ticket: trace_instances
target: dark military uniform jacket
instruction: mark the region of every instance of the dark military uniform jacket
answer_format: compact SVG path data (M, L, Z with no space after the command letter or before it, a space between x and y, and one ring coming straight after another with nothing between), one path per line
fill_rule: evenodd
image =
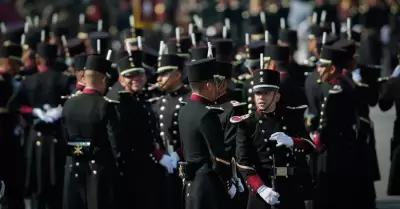
M184 158L187 163L184 176L190 184L186 184L186 198L185 203L187 208L221 208L229 205L229 198L227 192L227 185L229 185L232 174L229 156L224 149L224 137L216 109L205 105L212 102L196 94L192 94L191 98L181 110L179 114L178 121L179 126Z
M280 194L280 208L302 208L303 200L299 193L300 184L295 177L296 173L296 166L292 149L284 147L276 148L276 142L269 140L270 136L277 132L284 132L284 126L279 115L274 112L270 113L263 113L259 111L254 111L248 114L231 118L231 122L239 124L237 135L237 144L236 151L238 168L245 180L249 191L253 194L250 198L248 207L255 208L268 208L266 203L257 195L257 190L263 185L270 187ZM298 149L305 150L312 149L312 143L306 139L292 137L294 144L294 149ZM273 185L273 176L276 176L276 181Z
M254 110L256 110L256 107L253 95L253 82L251 78L246 80L245 79L243 86L242 97L242 101L248 103L247 107L248 113L249 113Z
M184 105L183 102L185 102L189 99L191 90L185 86L181 86L180 88L166 95L161 97L153 104L153 108L158 118L160 131L160 135L169 153L177 152L181 159L183 157L182 153L181 144L179 136L178 115L180 108Z
M116 140L119 136L117 115L112 104L103 98L101 93L93 89L85 89L82 94L72 97L66 101L63 111L63 115L64 137L68 144L67 163L67 168L65 171L64 191L65 191L63 203L66 208L92 207L105 208L115 207L115 173L117 163L116 159L117 155L116 144ZM76 195L77 191L81 191L80 195ZM86 179L86 181L81 180Z

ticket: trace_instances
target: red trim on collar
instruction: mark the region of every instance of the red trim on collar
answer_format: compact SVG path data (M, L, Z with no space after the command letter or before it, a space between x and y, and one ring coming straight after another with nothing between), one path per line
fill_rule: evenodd
M286 72L280 72L280 78L281 80L286 78L290 75Z
M49 67L47 66L37 66L39 72L44 72L49 70Z
M349 71L345 69L343 69L341 74L344 76L348 76L347 77L351 76L351 75L350 71Z
M195 94L192 93L190 97L190 100L196 101L200 102L204 104L209 104L212 102L207 99L199 95Z
M329 83L332 85L337 85L342 81L342 77L340 76L333 78L329 80Z
M85 87L85 85L81 83L77 82L75 87L80 90L83 90Z
M24 67L30 67L34 66L34 62L31 60L27 60L25 64L24 62Z
M84 88L82 92L84 94L101 94L98 90L90 88Z
M34 108L30 106L26 106L22 105L19 109L20 112L23 113L28 114L32 113L33 109Z

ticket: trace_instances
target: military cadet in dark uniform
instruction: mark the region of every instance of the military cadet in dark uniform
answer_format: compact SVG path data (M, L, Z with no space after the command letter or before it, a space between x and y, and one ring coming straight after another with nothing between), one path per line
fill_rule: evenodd
M393 107L394 104L396 112L396 119L394 123L393 136L391 140L391 154L390 152L391 165L388 185L387 194L390 195L400 195L400 191L399 187L400 181L399 175L400 171L399 161L400 157L400 122L399 116L400 108L400 98L398 90L400 86L400 79L399 72L395 71L392 75L392 78L383 84L382 89L379 100L379 106L382 111L387 111Z
M159 89L166 92L167 94L159 98L153 106L154 110L158 117L160 130L160 135L169 154L174 161L174 166L177 166L178 161L183 160L183 154L180 141L178 123L178 114L180 109L183 105L182 103L187 101L190 96L190 90L188 87L184 86L181 80L182 73L184 66L184 59L176 55L161 55L159 58L159 65L157 71L158 77L157 82ZM171 209L180 208L181 202L182 180L179 178L177 170L175 173L167 175L167 193L169 196L167 200L168 205L165 207Z
M114 103L118 111L120 124L123 131L123 136L117 142L118 149L121 154L120 158L118 159L121 184L120 190L118 194L121 199L120 203L122 208L138 207L142 208L153 209L161 208L164 198L163 178L165 169L169 173L174 172L173 160L170 156L166 155L164 149L157 126L157 119L146 96L141 92L146 81L145 70L142 65L141 51L132 51L132 57L124 57L117 62L120 76L119 82L113 85L112 89L108 92L105 98L110 102ZM139 165L144 172L136 172Z
M88 57L84 54L80 54L75 56L74 55L72 67L74 71L76 79L76 82L74 91L71 93L75 94L78 94L82 92L85 86L84 75L84 70L87 58Z
M63 172L64 172L65 150L64 140L61 139L61 128L59 119L61 115L63 101L61 96L69 94L70 83L68 77L64 75L55 68L57 53L57 46L41 43L37 47L37 61L39 73L27 77L22 82L19 88L14 94L10 100L8 106L10 111L18 111L24 114L30 114L27 123L33 125L29 134L29 139L26 145L26 173L25 186L28 193L32 193L38 200L37 208L61 208Z
M247 57L245 63L245 65L248 70L250 74L247 74L246 79L244 82L242 96L242 101L247 102L248 104L248 111L256 109L255 108L255 106L252 95L253 88L252 90L253 83L252 78L251 80L252 74L255 70L260 69L260 56L264 51L264 44L263 42L261 43L252 43L246 48L247 52ZM238 80L242 80L240 75Z
M332 209L343 208L375 208L374 201L373 183L370 178L365 162L363 151L363 142L357 140L358 118L356 100L357 96L351 80L341 74L343 69L348 63L350 56L344 50L330 46L324 46L318 62L318 72L319 80L316 81L309 77L306 82L306 93L309 105L307 119L307 124L311 132L318 151L316 177L316 191L315 204L316 208Z
M237 162L238 167L245 179L250 193L249 200L247 208L270 208L274 205L278 205L279 208L304 208L304 203L302 197L299 193L300 184L295 177L295 163L292 148L297 149L311 149L310 142L301 138L290 137L284 133L285 129L280 116L276 111L276 103L280 100L279 87L280 80L278 71L261 69L254 72L253 76L254 86L253 85L254 98L258 109L248 114L231 118L231 123L239 123L236 148Z
M0 192L0 196L6 195L7 199L8 208L24 209L23 194L23 176L22 167L23 153L20 145L20 141L14 135L14 130L17 124L17 115L8 111L7 104L15 89L15 81L13 77L21 65L20 60L22 53L22 49L20 45L5 42L3 46L0 49L0 88L1 90L0 97L0 166L2 169L0 176L0 178L8 188L8 189L6 194Z
M185 195L185 208L190 209L213 208L229 208L229 195L234 196L236 192L236 187L230 183L232 174L229 157L227 153L224 149L224 136L219 119L215 112L214 108L207 106L216 100L217 96L217 91L214 77L217 73L216 59L209 58L190 62L187 67L188 79L193 92L189 100L185 106L181 108L178 119L180 134L185 162L180 165L180 173L186 182L185 185L186 190Z
M87 59L84 75L86 84L82 94L72 97L66 101L63 111L62 116L64 132L64 137L68 144L64 184L63 209L76 208L84 209L97 208L116 208L115 192L114 187L116 183L116 141L119 135L117 120L117 115L112 104L106 100L103 96L107 88L107 75L111 65L109 61L98 55L90 55Z

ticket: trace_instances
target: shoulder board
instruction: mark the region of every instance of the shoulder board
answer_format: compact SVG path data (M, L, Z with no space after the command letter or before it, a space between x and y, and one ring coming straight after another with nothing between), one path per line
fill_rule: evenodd
M107 97L103 97L105 100L111 103L121 103L118 101L110 99Z
M230 118L230 122L233 123L238 123L247 119L250 117L250 113L248 114L247 114L240 116L234 116Z
M294 109L292 110L297 109L305 109L309 107L306 105L301 105L299 106L286 106L287 109Z
M61 96L61 99L68 99L72 97L72 95L64 95L66 96Z
M207 106L205 107L211 111L218 113L220 113L224 112L224 109L220 107L211 106Z
M185 105L188 103L184 101L179 101L180 104Z
M332 88L334 89L329 90L329 94L338 94L342 92L342 90L341 86L337 85L336 85Z
M251 78L251 75L247 73L240 75L238 77L239 80L246 80Z
M155 102L161 99L163 97L154 97L147 100L147 101L151 103Z
M356 82L355 83L356 85L360 87L369 87L369 85L364 83Z
M118 94L130 94L130 92L126 91L118 91Z
M384 77L377 78L379 79L377 80L378 82L382 82L390 80L390 77L388 76Z
M246 105L248 103L242 102L240 102L233 100L229 102L231 102L231 103L234 107Z

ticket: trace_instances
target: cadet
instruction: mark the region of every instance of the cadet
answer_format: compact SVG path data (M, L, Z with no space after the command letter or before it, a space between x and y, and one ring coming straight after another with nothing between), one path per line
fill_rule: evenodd
M399 153L400 147L400 132L399 134L400 126L399 112L400 110L400 97L398 91L400 84L400 79L399 74L400 74L398 67L392 74L391 78L382 85L382 90L380 96L379 102L379 106L382 111L387 111L392 108L393 105L395 105L396 113L396 119L394 123L393 136L391 140L391 154L390 152L391 160L391 165L387 193L389 195L400 195L400 190L398 186L400 181L399 175L400 171L399 161L400 157Z
M78 54L80 55L76 55L73 59L73 63L71 67L73 68L75 75L76 79L76 83L74 91L71 93L76 94L78 94L82 92L85 87L84 74L84 70L87 58L88 57L84 54Z
M351 80L342 75L342 70L347 64L350 56L342 49L330 46L324 46L318 61L318 74L319 80L315 81L313 77L309 77L306 82L306 93L309 105L307 118L307 124L312 135L318 151L316 177L316 191L315 206L319 209L356 208L375 208L372 200L374 200L373 185L369 175L364 164L363 143L357 140L358 118L356 100L356 95ZM331 195L333 194L340 194L340 201Z
M242 101L247 101L248 105L248 111L254 110L255 108L254 102L252 96L252 90L253 82L251 78L254 71L260 68L260 56L264 51L264 44L263 42L261 43L252 43L248 46L247 47L247 57L245 63L245 65L248 70L250 74L247 74L246 79L244 82L242 96ZM240 75L238 80L242 80Z
M229 208L229 195L234 196L236 192L236 187L231 184L231 173L230 160L228 155L224 150L224 137L218 116L214 113L214 108L207 106L216 100L217 96L217 87L214 80L216 74L216 60L211 58L194 61L188 64L187 69L189 83L193 92L187 104L182 108L178 117L178 121L185 163L180 164L180 174L186 182L185 205L185 209L218 208Z
M105 97L109 102L114 103L118 111L120 127L123 129L123 136L117 140L118 149L122 155L118 158L121 183L121 188L118 194L121 199L120 203L122 208L128 208L132 207L139 208L154 209L161 208L164 189L162 183L165 169L171 174L174 168L172 158L165 154L164 147L162 143L157 125L156 117L147 98L142 92L143 87L146 81L145 70L142 65L141 51L132 51L132 57L124 57L117 62L120 77L119 81L114 84L112 88ZM139 165L145 172L136 172Z
M18 111L23 114L29 115L27 123L32 126L29 135L29 141L25 144L26 156L26 173L25 186L28 193L32 193L37 198L38 208L61 208L62 189L65 155L64 151L65 147L64 140L61 139L61 131L60 120L63 101L61 96L69 94L70 82L68 77L64 75L55 68L57 53L57 46L43 43L39 43L37 47L37 55L36 60L39 73L27 77L22 82L20 86L9 101L8 106L10 111Z
M20 45L5 42L3 46L0 49L0 87L1 91L0 96L0 158L1 159L0 167L3 168L0 175L0 179L3 180L5 185L9 188L6 195L8 208L24 209L23 194L23 174L22 170L23 166L23 153L18 138L14 136L14 130L17 124L17 115L7 110L7 103L14 91L15 85L15 81L13 77L21 65L20 58L22 55L22 49ZM0 197L5 194L0 191Z
M254 71L253 78L254 84L253 89L257 110L245 115L232 117L230 122L239 124L237 136L237 144L236 151L238 167L242 174L250 191L249 200L247 208L271 208L271 206L279 204L278 208L304 208L304 203L302 197L298 193L300 185L295 176L295 166L292 148L299 149L311 149L309 141L299 138L289 137L284 132L284 127L281 122L281 118L276 112L276 103L280 100L279 87L279 72L272 70L263 70Z
M187 101L190 96L190 89L183 85L182 81L182 73L184 66L184 59L176 55L161 55L159 58L159 65L157 71L158 77L157 82L159 89L166 92L167 94L159 98L157 102L153 105L159 121L160 135L169 154L174 161L174 166L177 166L178 161L183 160L181 145L179 136L178 121L178 112L183 105L182 103ZM167 208L173 209L180 207L182 186L182 182L176 171L172 174L168 175L167 181L167 187L170 198L167 198L168 203Z
M62 115L64 130L64 137L68 144L64 185L63 209L76 208L116 208L115 194L114 185L116 184L115 180L116 162L116 141L119 135L116 112L112 104L106 101L103 96L107 88L107 75L111 65L109 61L98 55L90 55L87 59L84 75L86 86L80 95L72 97L66 101Z

